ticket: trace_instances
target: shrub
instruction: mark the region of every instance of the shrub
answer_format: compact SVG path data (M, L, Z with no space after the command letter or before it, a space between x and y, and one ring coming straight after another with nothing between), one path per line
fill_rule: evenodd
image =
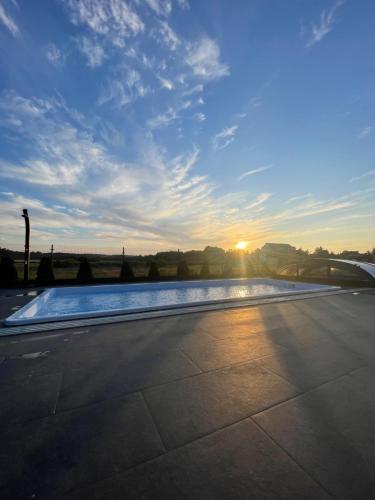
M148 275L149 278L159 278L160 276L160 274L158 266L156 262L154 261L153 260L150 264Z
M248 277L252 277L256 274L255 271L254 266L252 262L248 261L246 267L246 273Z
M58 259L54 261L54 268L65 268L74 267L76 266L78 262L77 260L73 258L68 258L70 259L64 259L62 260Z
M206 258L203 262L202 267L200 271L200 277L203 278L209 278L210 274L209 264Z
M267 264L263 262L260 266L260 274L265 277L273 275L270 269Z
M128 262L126 261L124 261L121 266L120 279L122 281L130 281L134 279L134 274L132 268Z
M231 278L233 275L233 265L232 258L230 257L226 257L224 264L223 273L223 277L227 278Z
M190 271L185 259L181 259L178 264L177 271L177 277L180 279L185 279L185 278L189 277Z
M0 286L7 287L11 287L16 285L18 281L18 277L16 268L15 268L13 259L8 256L3 256L1 260L0 267Z
M45 257L42 257L39 263L38 269L37 271L36 282L41 284L48 283L49 283L55 280L54 275L51 258L47 256L43 256Z
M91 265L87 258L83 258L82 260L81 258L79 269L77 275L77 280L80 282L88 282L92 280L93 278L92 270Z

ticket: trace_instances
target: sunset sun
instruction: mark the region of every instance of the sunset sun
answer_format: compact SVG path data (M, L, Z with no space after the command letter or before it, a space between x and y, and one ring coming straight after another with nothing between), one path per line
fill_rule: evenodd
M248 244L249 243L245 241L241 241L239 242L235 245L236 249L241 250L243 250L247 248Z

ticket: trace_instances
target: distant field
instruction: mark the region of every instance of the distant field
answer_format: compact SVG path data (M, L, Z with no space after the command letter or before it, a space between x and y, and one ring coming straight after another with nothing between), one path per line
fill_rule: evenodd
M120 273L120 264L117 265L112 263L107 265L102 262L97 263L93 263L92 266L93 273L95 278L111 278L118 277ZM79 265L76 266L60 268L54 268L54 273L55 279L73 279L76 277ZM168 276L172 277L176 275L177 266L169 265L165 266L160 266L159 269L161 276ZM136 277L143 277L147 276L149 267L146 265L135 264L132 268ZM38 261L30 261L30 267L29 272L31 280L35 279L39 263ZM192 276L199 275L201 269L201 265L188 265ZM219 275L222 273L222 269L220 265L210 265L210 274ZM23 262L15 261L15 265L18 273L19 278L23 278Z

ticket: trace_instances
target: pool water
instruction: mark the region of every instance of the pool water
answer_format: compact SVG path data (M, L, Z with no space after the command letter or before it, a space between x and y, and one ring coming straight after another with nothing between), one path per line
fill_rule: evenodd
M251 279L233 279L138 284L65 287L47 289L43 293L5 320L5 325L18 325L51 321L138 312L173 308L194 305L243 300L253 297L264 297L285 295L336 289L335 287L306 283L295 283L287 281L261 278Z

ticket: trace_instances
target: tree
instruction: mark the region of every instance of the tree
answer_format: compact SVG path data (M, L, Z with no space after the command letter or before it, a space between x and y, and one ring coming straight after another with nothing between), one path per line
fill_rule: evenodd
M177 269L177 278L180 279L185 279L189 277L190 273L190 271L185 259L183 258L179 261Z
M43 256L40 261L37 272L36 282L40 284L47 284L53 282L55 278L54 275L51 258L47 256Z
M134 279L134 273L130 265L127 261L124 261L121 266L120 279L122 281L130 281Z
M87 258L81 258L79 269L77 275L77 280L82 283L91 281L93 279L93 275L91 265Z
M223 277L227 278L231 278L233 274L233 259L231 254L227 254L224 263L223 273Z
M246 273L248 277L254 277L255 273L256 275L253 263L248 259L246 265Z
M0 265L0 286L7 287L11 287L17 285L18 279L17 271L14 265L14 260L10 257L6 255L2 257Z
M151 261L150 264L148 275L149 278L155 279L160 277L160 274L157 263L155 261Z
M200 277L205 279L209 278L210 274L210 270L208 260L206 259L204 259L201 270L200 271Z
M262 262L260 265L260 274L263 276L271 276L272 274L272 273L269 267L266 262Z
M314 257L324 258L328 258L330 255L328 250L323 248L320 246L315 249L312 255Z

